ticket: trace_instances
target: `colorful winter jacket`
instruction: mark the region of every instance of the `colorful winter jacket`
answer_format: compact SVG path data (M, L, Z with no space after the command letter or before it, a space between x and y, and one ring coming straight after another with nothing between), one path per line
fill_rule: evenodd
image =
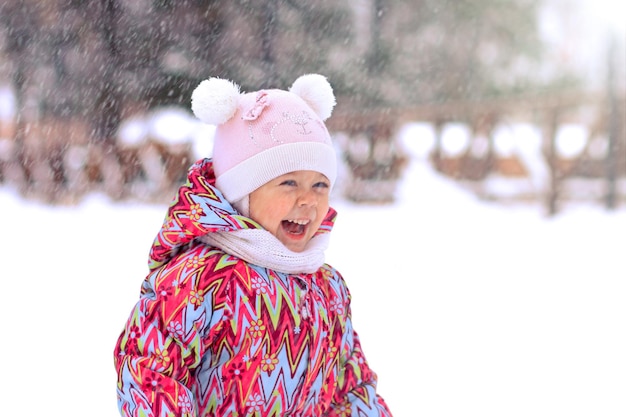
M212 162L205 158L190 168L187 184L181 187L151 248L149 263L150 272L143 283L141 294L116 344L114 361L118 376L118 406L122 416L189 416L198 417L255 416L289 416L308 417L331 416L371 416L392 417L385 403L376 392L376 376L368 366L351 322L349 292L341 275L326 264L313 274L290 275L250 264L196 239L208 233L262 227L254 221L237 213L214 186ZM318 233L330 233L336 214L331 208Z

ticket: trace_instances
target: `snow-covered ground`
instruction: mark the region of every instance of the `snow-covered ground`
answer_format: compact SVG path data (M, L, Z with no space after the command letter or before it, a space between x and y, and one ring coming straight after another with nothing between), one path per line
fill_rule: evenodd
M430 169L419 147L409 148L413 158L400 187L395 205L360 206L335 197L332 205L340 212L326 260L342 272L352 291L354 322L372 367L379 374L379 392L385 397L396 417L474 416L489 417L623 417L626 413L626 262L625 250L626 206L610 212L597 205L567 205L557 217L548 218L537 204L501 206L482 202ZM148 249L161 223L166 207L113 202L95 193L77 207L49 207L20 199L9 187L0 188L2 282L0 313L4 320L0 357L4 387L0 396L0 415L34 417L45 415L116 417L115 380L112 352L117 337L137 296L146 271Z

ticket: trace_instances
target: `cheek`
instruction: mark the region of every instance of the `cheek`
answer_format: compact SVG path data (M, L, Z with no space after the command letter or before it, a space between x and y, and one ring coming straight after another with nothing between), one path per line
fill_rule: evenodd
M323 215L325 215L328 210L330 206L329 197L329 195L325 194L327 195L320 196L320 198L318 200L318 207L322 209L324 211Z
M317 207L317 216L320 223L321 225L321 221L325 218L328 211L330 207L330 205L328 197L325 198L320 198L322 199L318 200Z
M257 195L251 194L249 201L249 208L250 218L256 221L265 227L268 220L268 216L271 212L268 206L268 199L264 198L263 195Z
M250 203L250 217L262 225L267 230L273 233L277 230L286 212L288 212L284 199L276 196L263 196L255 198L251 196Z

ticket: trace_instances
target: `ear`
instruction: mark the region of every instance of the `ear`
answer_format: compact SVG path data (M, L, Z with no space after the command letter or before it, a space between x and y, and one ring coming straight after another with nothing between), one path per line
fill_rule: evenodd
M289 91L301 97L315 112L322 120L328 119L331 115L336 102L332 87L324 76L317 74L305 74L296 79Z
M225 123L234 115L237 109L240 93L239 85L227 80L213 77L201 82L192 93L191 102L191 108L196 117L207 124L218 125Z

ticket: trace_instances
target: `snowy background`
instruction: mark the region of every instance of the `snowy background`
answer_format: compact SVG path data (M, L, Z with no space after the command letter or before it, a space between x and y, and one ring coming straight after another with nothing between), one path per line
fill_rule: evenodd
M540 203L499 204L483 202L431 169L426 158L431 142L427 125L410 125L401 134L412 160L400 185L396 204L375 206L355 205L335 194L333 204L339 215L326 260L342 272L352 292L354 322L370 364L379 376L379 390L396 417L626 417L626 205L610 212L593 203L568 203L556 217L547 218ZM92 194L76 207L52 207L21 199L12 188L0 185L2 288L0 292L0 314L3 319L0 356L4 382L0 397L0 416L117 417L113 347L146 275L148 250L165 214L166 206L113 202L103 195ZM588 30L577 18L556 26L554 17L574 3L567 0L555 0L544 21L544 33L569 54L571 65L584 67L594 80L603 80L604 71L595 65L604 60L607 31ZM548 174L537 156L538 144L535 128L523 125L502 129L495 139L501 153L516 152L531 171L527 183L499 182L496 191L516 193L521 185L538 191ZM120 140L135 143L149 134L169 141L206 136L211 133L186 122L185 114L168 112L147 120L131 120L124 124ZM624 37L623 2L591 0L579 16L618 27L619 36ZM583 148L581 126L563 126L569 133L556 141L563 155L573 155ZM450 153L462 149L465 143L462 126L450 126L443 144ZM0 89L0 116L6 120L15 116L6 88ZM196 154L205 154L211 143L197 140Z
M624 241L626 206L608 212L598 204L567 204L556 217L548 218L539 204L502 204L481 202L454 182L434 173L427 162L428 143L423 125L409 125L400 136L412 158L393 205L359 206L334 195L333 206L340 212L326 260L342 272L352 292L354 322L371 365L379 376L379 390L397 417L429 416L622 417L626 415L626 284ZM92 194L76 207L51 207L23 200L8 186L0 187L0 208L3 220L0 252L3 262L0 314L4 319L0 352L4 381L1 415L35 417L46 415L112 417L117 415L112 351L118 335L137 296L146 271L148 249L161 224L167 206L112 202L105 196Z

